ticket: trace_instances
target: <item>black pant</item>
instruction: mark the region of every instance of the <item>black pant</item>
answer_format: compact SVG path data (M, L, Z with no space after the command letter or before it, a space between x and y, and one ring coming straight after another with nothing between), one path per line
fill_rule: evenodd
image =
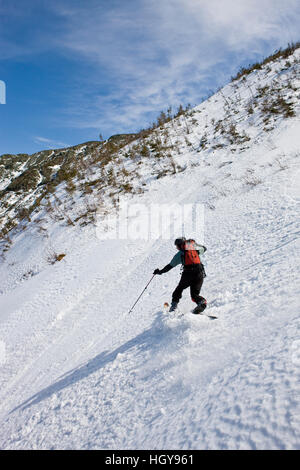
M179 283L172 295L172 301L178 303L182 296L182 291L190 286L190 293L192 300L198 304L203 298L199 295L203 282L203 272L202 267L198 267L191 269L184 269Z

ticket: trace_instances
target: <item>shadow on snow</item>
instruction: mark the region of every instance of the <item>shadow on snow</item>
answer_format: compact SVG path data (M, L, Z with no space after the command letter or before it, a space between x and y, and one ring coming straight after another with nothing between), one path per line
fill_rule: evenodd
M129 351L129 350L138 348L139 354L150 349L154 353L161 350L164 346L169 349L174 339L178 338L178 332L188 327L179 319L175 319L175 323L170 328L168 324L168 319L160 310L156 315L151 327L125 343L111 352L105 351L99 354L86 363L66 373L56 382L40 391L10 411L11 414L18 410L23 410L37 404L55 394L83 380L93 373L102 369L117 358L118 355Z

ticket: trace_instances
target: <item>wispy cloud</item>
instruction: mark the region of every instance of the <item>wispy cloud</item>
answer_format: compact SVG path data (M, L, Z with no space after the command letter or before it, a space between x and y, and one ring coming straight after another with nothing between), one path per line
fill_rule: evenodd
M85 82L86 88L81 91L80 112L72 112L71 125L105 129L114 126L125 128L138 123L143 124L151 111L160 109L172 103L176 106L181 102L197 103L210 87L219 86L238 66L246 55L250 60L266 50L266 44L272 45L270 51L297 39L300 11L299 0L244 0L240 2L233 0L165 0L161 2L154 0L141 0L132 2L112 1L108 8L106 2L90 2L88 8L78 6L72 9L69 3L58 3L54 6L58 15L64 16L66 28L57 40L58 46L80 56L89 67L90 78ZM103 80L109 80L106 94L97 92L104 84Z
M52 149L68 147L69 145L63 142L39 136L35 136L33 140L35 141L33 142L37 144L41 145L40 144L44 145L47 149Z
M47 28L34 28L34 34L28 32L24 46L13 43L12 35L6 45L6 54L17 54L24 50L28 53L50 50L66 57L76 63L76 73L65 99L64 112L60 114L60 123L72 127L97 129L104 134L113 131L134 130L148 123L155 113L171 104L175 107L182 103L196 104L211 90L223 84L245 60L251 61L293 41L299 40L300 0L163 0L109 0L88 0L84 2L77 0L53 0L49 2L42 0L27 0L33 12L37 5L43 5L52 20ZM0 15L2 5L7 3L0 0Z
M61 31L60 26L59 18L53 10L49 9L49 2L46 0L26 0L26 3L19 0L12 1L0 0L0 60L14 59L26 61L30 57L48 51L55 46L53 39Z

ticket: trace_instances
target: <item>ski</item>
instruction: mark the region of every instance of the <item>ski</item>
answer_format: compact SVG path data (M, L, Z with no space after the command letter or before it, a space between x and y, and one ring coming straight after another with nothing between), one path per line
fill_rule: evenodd
M201 312L194 312L194 310L191 310L191 314L192 313L196 315L202 315L207 317L212 320L217 319L218 319L218 317L210 314L209 313Z
M217 319L218 319L218 317L205 312L196 312L193 310L191 310L190 313L192 313L195 315L203 315L207 317L212 320ZM165 302L163 308L164 308L164 312L167 313L167 312L169 313L169 308L170 306L168 302ZM176 311L179 315L177 316L180 316L184 314L178 310L173 311L175 312L170 312L171 313L176 313Z

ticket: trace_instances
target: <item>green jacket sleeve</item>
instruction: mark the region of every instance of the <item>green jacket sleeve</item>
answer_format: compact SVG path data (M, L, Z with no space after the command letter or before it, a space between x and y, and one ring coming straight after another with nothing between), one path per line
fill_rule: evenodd
M178 264L182 264L182 253L181 251L177 251L179 252L174 256L170 262L170 264L172 267L172 268L178 265Z

